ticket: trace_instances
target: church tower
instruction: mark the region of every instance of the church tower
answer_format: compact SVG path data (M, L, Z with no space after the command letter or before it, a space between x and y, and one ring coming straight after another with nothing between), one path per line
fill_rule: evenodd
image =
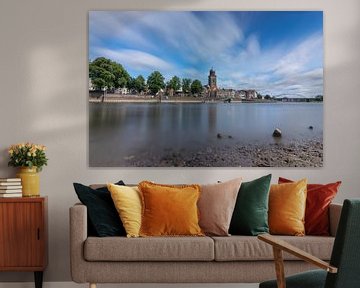
M214 98L216 98L217 94L217 77L214 69L212 68L211 67L208 78L209 93L209 97Z

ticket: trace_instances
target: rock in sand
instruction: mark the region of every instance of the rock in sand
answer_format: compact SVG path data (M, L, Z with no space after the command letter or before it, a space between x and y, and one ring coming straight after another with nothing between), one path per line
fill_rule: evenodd
M280 129L278 128L276 128L273 132L272 136L275 137L281 137L282 135L282 133Z

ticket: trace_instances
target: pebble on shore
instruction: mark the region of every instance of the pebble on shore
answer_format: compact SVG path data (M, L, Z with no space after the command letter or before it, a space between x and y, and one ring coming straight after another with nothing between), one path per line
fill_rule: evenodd
M272 136L275 137L281 137L282 135L282 131L278 128L276 128L273 132Z
M273 143L274 144L246 146L238 144L210 147L197 151L182 150L178 151L169 150L158 153L149 151L127 159L120 166L127 167L323 167L323 146L322 141L316 140L304 140L304 141L285 144Z

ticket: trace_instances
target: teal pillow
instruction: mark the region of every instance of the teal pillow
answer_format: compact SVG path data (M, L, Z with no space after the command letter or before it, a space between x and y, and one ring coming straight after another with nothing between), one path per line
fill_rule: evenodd
M230 225L229 234L236 235L251 235L255 236L262 233L269 233L268 220L268 205L269 193L271 178L271 174L267 175L249 182L243 182L240 187Z

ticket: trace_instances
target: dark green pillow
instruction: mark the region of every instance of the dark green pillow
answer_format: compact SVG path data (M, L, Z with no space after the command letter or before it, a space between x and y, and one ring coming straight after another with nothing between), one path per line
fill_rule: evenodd
M126 233L121 221L118 213L115 207L110 193L106 187L95 189L89 187L78 183L73 183L74 188L77 195L79 199L87 208L89 228L89 235L94 234L94 236L104 237L109 236L126 236ZM120 182L114 183L117 185L124 185L123 181L118 181Z
M271 174L267 175L249 182L242 182L237 198L229 229L229 233L233 235L251 235L255 236L262 233L269 233L268 220L268 205L269 193L271 178Z

